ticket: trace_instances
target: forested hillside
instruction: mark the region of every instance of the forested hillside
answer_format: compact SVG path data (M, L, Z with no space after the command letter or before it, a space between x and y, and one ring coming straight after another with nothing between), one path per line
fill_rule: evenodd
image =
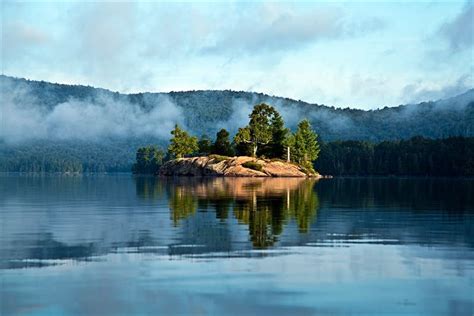
M257 93L230 91L199 91L156 93L122 94L92 87L64 85L0 76L2 111L0 138L0 170L9 171L62 170L69 169L87 171L129 171L138 147L147 144L155 144L165 147L170 136L169 132L176 122L198 137L204 134L213 137L217 131L224 127L232 134L248 120L248 115L255 104L265 102L274 106L282 115L287 126L294 130L298 121L307 117L322 141L356 140L375 142L404 139L419 136L430 138L443 138L451 136L474 136L474 89L463 94L449 99L368 111L336 108Z
M413 176L474 176L474 138L454 137L436 140L418 137L407 140L397 141L386 141L376 144L364 141L339 141L327 143L322 145L319 159L315 162L315 168L321 173L335 176L342 175L357 176L378 175L382 176L391 175L402 176L406 175Z
M253 105L264 102L276 107L290 128L295 128L298 121L302 118L308 118L318 134L326 141L351 139L377 141L395 139L402 139L418 136L437 138L452 136L474 136L474 88L463 94L449 99L401 106L367 111L347 108L343 109L250 92L232 91L197 91L158 93L121 94L102 89L85 86L75 86L43 82L0 76L0 82L2 97L6 97L6 101L16 105L27 103L44 111L51 111L58 105L73 101L79 101L100 106L111 104L117 106L128 105L132 107L137 106L147 112L167 101L177 106L182 117L171 116L167 113L160 113L171 120L182 121L187 129L198 135L206 134L213 135L223 126L231 130L246 121Z

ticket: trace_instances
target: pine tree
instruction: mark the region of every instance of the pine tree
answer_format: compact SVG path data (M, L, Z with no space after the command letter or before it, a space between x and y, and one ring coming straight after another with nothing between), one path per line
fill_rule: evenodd
M225 129L221 129L217 134L215 144L214 142L212 153L227 156L232 156L234 155L234 151L230 142L229 137L229 132Z
M320 151L319 145L317 141L317 135L312 129L309 121L305 119L298 124L298 128L294 135L294 142L292 150L292 160L305 167L312 170L312 162L317 159Z
M132 168L132 173L145 174L153 174L157 173L164 160L164 152L156 146L145 146L147 147L142 147L137 150L136 157L136 161Z
M286 144L289 131L287 128L285 128L283 119L279 113L275 111L274 115L271 121L271 127L272 139L269 144L269 149L267 153L267 157L278 158L282 158L286 157L287 152L287 148Z
M200 155L207 155L211 153L213 144L212 143L211 139L206 135L202 135L198 142L198 151Z
M190 136L187 132L183 130L176 124L174 129L170 132L173 136L170 141L170 146L169 144L168 150L170 154L177 158L181 158L187 155L189 155L195 152L199 149L198 145L198 141L197 137Z

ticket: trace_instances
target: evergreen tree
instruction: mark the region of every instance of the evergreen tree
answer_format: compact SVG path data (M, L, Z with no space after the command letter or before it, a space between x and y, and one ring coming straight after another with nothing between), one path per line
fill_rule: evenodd
M279 113L275 111L274 115L271 121L271 128L272 138L269 144L267 153L265 154L269 157L276 158L285 158L287 153L287 148L286 144L289 131L287 128L285 128L283 119Z
M309 121L305 119L298 124L298 128L294 135L294 142L292 152L292 160L305 167L313 170L312 162L317 159L320 151L319 145L317 141L317 135L312 129Z
M236 137L234 139L233 146L235 149L235 151L237 156L251 156L252 154L252 147L250 143L244 142L243 141L237 142L237 134Z
M232 156L234 155L234 151L230 142L229 137L229 133L226 129L222 129L217 133L216 138L216 140L214 144L212 152L216 154L227 156Z
M136 161L132 168L132 172L138 174L156 174L161 166L162 165L165 154L162 150L155 146L145 146L147 147L142 147L137 150L136 157Z
M211 153L213 144L212 143L211 139L206 135L202 135L199 141L198 142L198 151L200 155L207 155Z
M198 141L197 137L190 136L187 132L183 130L176 124L174 129L170 132L173 136L170 141L170 144L168 148L168 152L173 156L177 158L181 158L187 155L189 155L195 152L199 149L198 145Z

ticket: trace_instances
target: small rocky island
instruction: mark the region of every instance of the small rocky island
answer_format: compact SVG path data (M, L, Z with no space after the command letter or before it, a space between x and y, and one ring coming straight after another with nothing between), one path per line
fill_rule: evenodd
M228 131L224 129L217 132L215 142L205 135L198 139L176 125L172 132L167 154L156 146L150 146L139 148L136 155L136 162L133 167L133 173L143 173L164 176L215 176L238 177L321 177L313 168L313 162L317 159L319 152L319 145L317 139L317 135L313 130L308 120L304 119L299 123L294 133L285 127L283 119L274 107L263 103L256 105L249 116L250 120L247 126L239 128L231 142Z
M231 157L226 157L214 155L199 157L183 158L172 160L165 163L160 167L159 175L164 176L217 176L240 177L320 177L320 175L310 170L308 170L294 163L278 160L262 159L245 156Z

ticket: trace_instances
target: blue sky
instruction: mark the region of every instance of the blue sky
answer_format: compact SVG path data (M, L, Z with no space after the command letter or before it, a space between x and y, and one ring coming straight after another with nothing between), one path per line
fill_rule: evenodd
M225 89L254 91L340 107L352 107L370 109L452 96L474 87L474 5L472 1L434 1L296 2L155 2L43 1L25 2L2 0L2 50L1 65L4 74L54 82L92 85L122 92L195 90L200 89Z

